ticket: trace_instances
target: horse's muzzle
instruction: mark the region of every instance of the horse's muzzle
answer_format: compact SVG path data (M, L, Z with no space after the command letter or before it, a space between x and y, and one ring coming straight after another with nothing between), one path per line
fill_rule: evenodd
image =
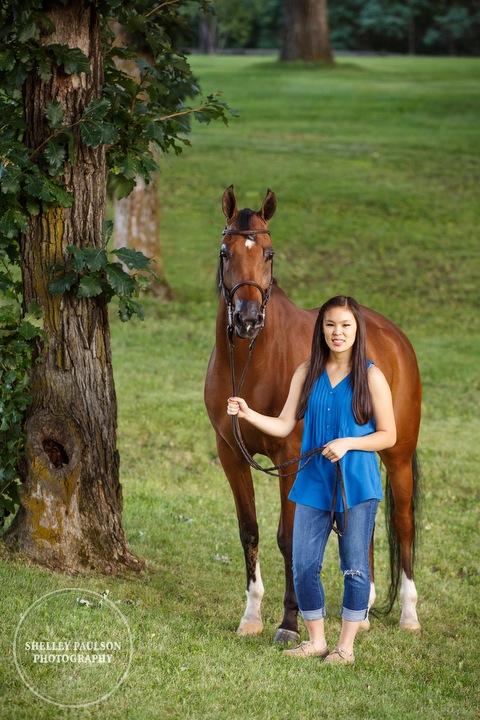
M233 316L234 326L236 335L241 338L250 340L254 339L264 326L264 313L262 312L258 303L253 301L240 301L236 306Z

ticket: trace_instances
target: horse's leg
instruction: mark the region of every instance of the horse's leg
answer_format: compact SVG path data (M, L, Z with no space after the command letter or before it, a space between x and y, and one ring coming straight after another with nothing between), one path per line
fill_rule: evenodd
M376 597L376 593L374 581L374 532L373 532L369 549L370 580L370 592L368 604L368 611L366 619L360 622L359 629L361 631L369 631L371 626L370 621L368 614L375 601Z
M418 619L416 607L418 597L413 577L413 553L415 530L414 483L416 483L413 454L408 456L403 452L401 456L392 453L393 457L385 457L387 476L394 502L392 522L398 541L401 568L402 572L400 598L402 608L400 622L401 629L415 632L422 630Z
M261 576L258 555L258 547L259 535L256 517L255 496L251 472L248 464L237 456L223 439L217 438L219 457L233 493L237 514L240 537L245 557L247 582L246 589L247 602L244 614L237 629L237 634L246 635L260 634L263 629L263 623L261 615L261 605L264 593L264 588Z
M284 616L275 636L275 642L282 643L297 642L300 636L298 629L298 606L293 581L292 556L292 544L294 509L294 503L288 500L288 496L292 483L288 483L285 479L280 479L281 510L277 536L278 545L284 559L285 573Z

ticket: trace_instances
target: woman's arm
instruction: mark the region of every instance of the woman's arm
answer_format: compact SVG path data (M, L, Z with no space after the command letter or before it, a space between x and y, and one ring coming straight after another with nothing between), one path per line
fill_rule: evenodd
M336 439L327 444L322 454L333 462L338 461L348 450L379 451L393 446L396 441L396 427L394 415L392 398L390 388L383 373L375 365L369 367L368 376L369 387L372 400L376 431L372 433L361 437L349 437Z
M296 414L300 397L306 374L307 366L305 362L296 369L291 381L288 397L282 410L278 417L273 417L260 414L249 407L243 398L237 397L232 397L228 399L227 413L231 415L238 415L239 419L244 419L251 424L263 432L269 435L282 438L288 436L297 424Z

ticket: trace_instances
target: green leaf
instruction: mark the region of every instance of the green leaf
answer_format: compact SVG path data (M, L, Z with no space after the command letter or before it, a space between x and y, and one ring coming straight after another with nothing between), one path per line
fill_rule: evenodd
M22 177L22 172L19 167L11 164L6 167L6 169L1 180L1 189L3 193L17 193L20 189L20 180Z
M66 74L78 74L82 72L90 73L90 64L88 59L82 51L78 48L72 48L67 45L56 44L48 45L48 48L54 55L57 65L63 67Z
M15 238L19 231L27 234L29 227L27 218L20 210L9 208L0 219L0 233L4 234L8 238Z
M118 137L118 130L112 125L103 121L89 120L82 119L80 123L80 131L83 142L88 145L93 147L97 147L102 144L113 144Z
M118 313L119 317L122 322L126 322L131 319L134 314L138 316L140 320L145 320L145 313L141 304L129 298L122 297L119 302Z
M24 319L29 319L30 323L34 320L43 320L43 311L41 307L36 300L31 300L28 304L27 309L27 313Z
M40 206L38 202L29 197L27 197L26 202L26 208L28 211L30 215L35 216L39 214L40 210Z
M108 99L105 98L93 99L85 109L82 117L86 120L94 120L98 121L103 120L106 114L110 109L110 103Z
M109 100L105 98L92 100L84 111L80 127L82 139L86 144L95 147L101 144L111 144L115 142L118 136L118 131L112 124L105 121L105 116L110 110L111 106Z
M74 285L77 280L78 276L75 271L71 270L63 273L54 278L49 284L49 290L52 295L59 295L71 289Z
M65 147L60 144L57 139L51 139L47 144L44 150L44 153L51 167L51 171L58 171L62 166L66 156L66 151Z
M119 169L124 176L129 179L135 178L141 169L141 164L137 158L135 152L127 152L123 160L119 165Z
M15 65L15 57L13 52L10 48L0 52L0 70L11 71Z
M117 174L119 175L111 176L110 181L112 187L113 187L116 199L121 199L128 196L132 191L135 187L136 182L135 179L129 179L125 178L122 174Z
M18 34L18 41L21 43L27 43L29 40L38 39L40 33L39 29L33 19L30 18L29 20L25 22L20 26L20 30Z
M143 136L148 139L157 141L159 143L163 143L165 135L162 123L152 120L148 122L143 132Z
M102 227L102 238L105 248L113 236L114 225L113 221L109 220L104 220Z
M61 206L66 207L71 207L73 203L73 197L71 193L67 192L64 188L53 181L47 180L47 186L51 194L51 201L56 203Z
M120 263L109 263L106 268L106 273L107 281L110 286L118 295L127 296L131 294L135 287L135 280L127 273L123 269Z
M27 175L24 186L27 193L32 196L45 201L53 201L54 196L49 188L48 182L42 175Z
M85 261L85 265L92 271L97 271L106 267L107 263L107 256L105 250L102 248L87 247L83 249L83 256Z
M64 109L60 102L56 101L52 101L47 107L45 111L45 114L48 120L49 124L52 129L58 129L62 124L64 117Z
M69 266L71 264L76 272L79 273L86 267L86 262L84 248L74 245L70 245L66 247L66 253L73 256L69 262Z
M24 319L19 326L18 331L23 338L27 340L30 340L39 335L39 328L28 321Z
M131 248L119 248L114 251L114 253L118 259L126 265L130 270L134 269L139 270L148 270L151 262L150 258L149 258L142 253Z
M97 273L92 273L84 277L83 277L79 284L77 291L77 297L93 297L102 294L104 289L104 285L99 274Z
M41 80L46 83L51 79L52 73L52 62L50 57L43 55L38 58L37 67L37 72Z

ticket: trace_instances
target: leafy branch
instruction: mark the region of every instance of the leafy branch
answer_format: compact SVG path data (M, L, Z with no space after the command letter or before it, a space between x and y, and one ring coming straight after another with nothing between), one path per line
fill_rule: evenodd
M116 296L119 300L118 314L121 320L125 322L135 315L144 320L144 313L141 304L135 300L148 285L152 279L160 279L151 268L151 260L136 250L128 248L118 248L108 253L104 248L99 248L89 245L81 248L71 244L66 249L68 256L65 265L57 264L51 269L52 279L49 284L51 295L60 295L66 292L74 293L78 297L87 298L103 296L109 301ZM113 230L113 224L107 220L104 224L105 246ZM118 261L112 260L114 255ZM124 267L132 272L127 272Z

